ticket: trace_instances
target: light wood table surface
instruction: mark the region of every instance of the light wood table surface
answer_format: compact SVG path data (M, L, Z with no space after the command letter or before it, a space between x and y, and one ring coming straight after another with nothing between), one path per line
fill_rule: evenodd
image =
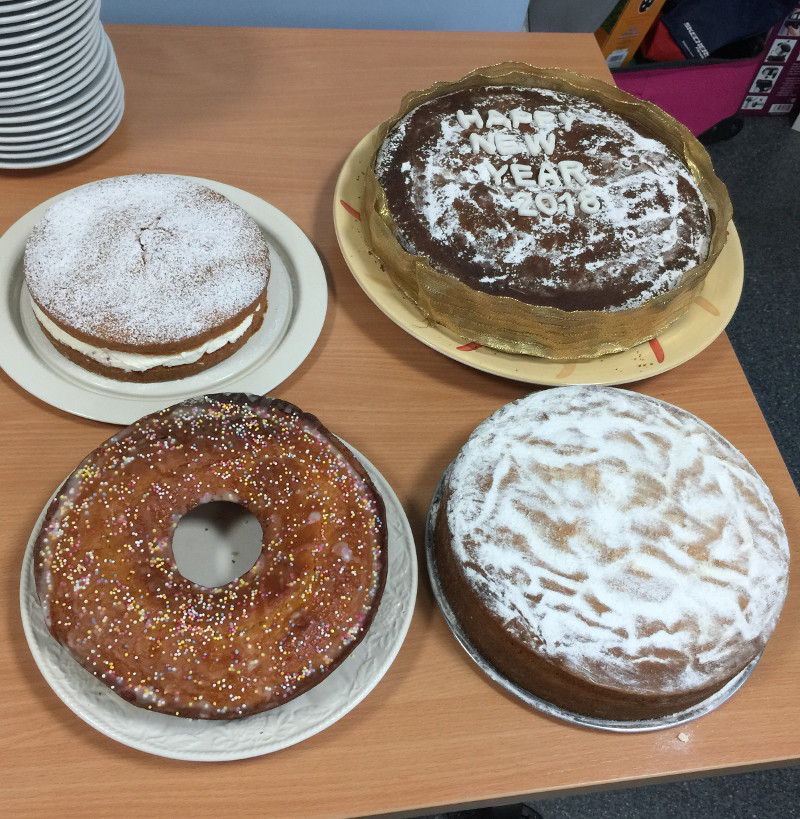
M421 560L420 586L411 628L396 661L374 691L341 721L302 743L267 756L227 763L194 763L159 758L116 743L87 726L58 700L39 673L23 636L18 606L20 562L34 522L59 480L117 427L71 416L29 395L2 372L0 379L0 512L4 624L0 638L3 726L0 742L1 799L9 816L156 816L169 814L230 816L321 817L411 812L445 806L510 802L525 794L553 793L778 765L800 759L800 573L795 573L781 622L752 676L734 697L710 714L679 729L640 734L618 734L585 729L543 715L507 695L481 673L452 638L433 599ZM318 31L108 26L126 88L126 113L116 133L93 154L58 168L0 173L0 231L53 194L95 179L135 172L172 172L214 179L249 191L280 209L302 228L323 258L329 285L329 307L322 335L308 359L272 393L312 412L377 466L401 498L421 553L424 519L435 484L471 430L495 409L533 389L462 365L424 346L386 318L365 296L349 272L337 245L332 218L334 186L347 155L368 131L394 112L403 93L441 79L454 79L474 67L510 59L567 67L610 80L591 35L565 35ZM795 548L800 540L800 500L725 335L681 367L635 384L631 388L677 404L710 423L745 454L771 487Z

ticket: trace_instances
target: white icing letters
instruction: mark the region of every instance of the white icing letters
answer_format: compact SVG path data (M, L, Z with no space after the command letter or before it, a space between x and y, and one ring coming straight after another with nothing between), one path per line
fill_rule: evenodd
M511 120L503 114L493 109L490 109L487 116L486 125L487 129L493 126L500 126L510 128L512 127Z
M534 204L532 194L520 190L511 197L510 202L517 208L517 212L522 216L538 216L539 213Z
M572 195L568 192L566 192L558 198L558 202L563 202L564 206L563 210L569 216L575 216L575 206L574 201Z
M555 167L550 161L543 161L539 169L538 178L537 180L539 187L548 187L549 185L559 187L561 184L561 180Z
M522 152L523 148L516 138L510 134L504 133L496 133L495 138L495 146L498 153L503 156L510 156Z
M518 130L520 124L529 124L532 122L533 118L531 113L519 108L510 111L511 127Z
M472 132L469 136L470 143L473 154L478 154L482 150L483 150L490 154L496 154L496 149L495 142L496 134L493 132L485 136Z
M594 192L585 188L579 192L577 199L581 211L587 214L593 214L600 210L601 204Z
M558 210L558 206L556 198L553 194L541 192L537 194L534 199L534 202L538 211L546 215L551 216L555 214Z
M583 171L583 164L575 160L562 160L557 163L563 180L564 186L568 187L572 187L571 182L573 178L579 188L588 183L587 179Z
M512 164L510 170L515 184L520 187L529 187L535 184L532 179L533 175L532 170L530 165L520 164Z
M541 151L548 155L552 155L555 149L556 138L555 133L551 131L545 135L540 132L536 132L532 134L523 134L523 140L528 151L533 156L537 156Z
M492 182L498 185L502 184L503 177L508 169L508 165L503 165L501 168L497 169L490 164L488 166L491 177ZM514 167L512 164L512 175Z
M476 128L468 134L472 155L483 153L506 158L527 152L529 156L543 156L537 169L529 164L514 162L496 167L486 159L476 166L468 177L475 181L479 178L487 184L516 188L509 200L521 216L535 217L540 216L551 217L561 214L571 218L583 214L595 214L602 208L602 203L596 192L586 187L590 181L582 162L571 159L549 160L556 150L558 126L569 132L577 116L569 112L534 111L530 112L517 107L506 114L491 108L487 113L485 121L476 108L469 115L462 110L457 110L456 117L461 128ZM500 129L478 133L483 127ZM520 126L532 126L523 130Z
M537 128L541 129L545 129L554 127L556 123L556 117L552 112L546 111L537 111L533 113L533 121Z
M474 124L477 128L483 128L484 126L483 120L479 113L476 109L473 109L472 114L468 115L459 109L456 115L459 125L465 129Z
M576 117L577 116L568 112L558 112L558 118L564 128L565 131L570 131L572 124Z

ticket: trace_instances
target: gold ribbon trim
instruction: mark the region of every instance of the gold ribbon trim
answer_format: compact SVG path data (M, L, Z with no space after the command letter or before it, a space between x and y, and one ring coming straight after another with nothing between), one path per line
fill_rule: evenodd
M459 336L505 352L557 359L592 358L624 350L657 336L671 324L683 316L700 293L706 277L725 245L732 208L725 185L715 175L708 153L687 128L653 104L638 99L605 82L567 70L539 68L522 63L505 63L476 69L456 82L441 82L406 95L397 114L378 127L376 144L366 172L362 217L367 242L380 259L396 286L415 303L427 320L437 323ZM610 312L590 311L565 311L558 308L530 305L506 296L493 296L473 290L461 281L433 269L426 257L410 254L397 242L395 226L373 168L376 154L388 132L408 112L429 99L457 90L485 85L503 85L549 89L585 97L644 127L650 134L672 148L689 168L709 206L712 232L708 257L703 263L685 272L679 285L635 308Z

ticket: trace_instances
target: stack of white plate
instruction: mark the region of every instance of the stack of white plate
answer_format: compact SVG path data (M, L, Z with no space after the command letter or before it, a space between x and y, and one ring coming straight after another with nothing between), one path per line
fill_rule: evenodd
M100 0L1 0L0 5L0 168L28 168L49 166L76 158L94 149L109 137L120 121L124 106L124 91L114 52L99 19Z

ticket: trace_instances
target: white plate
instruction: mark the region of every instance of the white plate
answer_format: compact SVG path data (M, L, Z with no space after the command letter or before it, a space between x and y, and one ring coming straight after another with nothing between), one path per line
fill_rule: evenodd
M34 659L48 684L73 712L99 732L125 745L159 756L192 761L218 761L248 758L270 753L296 744L332 725L362 701L384 676L399 651L411 622L417 590L417 560L413 536L403 508L391 487L371 463L354 450L383 497L387 511L389 563L386 586L377 614L364 639L331 675L308 692L271 711L232 721L191 720L148 711L127 703L80 666L63 646L57 643L47 630L33 579L33 546L47 507L43 510L30 538L22 565L20 595L23 628Z
M85 38L76 38L75 40L59 49L52 50L47 56L39 55L37 60L25 63L8 65L0 67L0 78L7 80L19 75L24 81L26 75L48 68L66 59L85 46ZM95 22L94 27L100 27L99 20Z
M11 135L0 133L0 157L10 159L48 155L58 151L63 144L70 143L74 144L75 140L84 141L91 135L104 129L117 111L123 100L123 89L118 77L112 74L107 78L107 86L99 90L93 106L85 109L82 116L67 125L52 131L34 132L22 136L15 134Z
M86 39L79 41L79 47L62 59L51 65L38 67L38 70L25 75L6 78L0 75L0 105L17 105L19 98L40 94L61 84L78 74L87 74L91 72L101 55L100 51L102 27L94 26L87 30Z
M56 108L43 108L31 114L11 117L5 117L0 114L0 139L4 139L6 135L29 134L33 135L50 131L69 124L80 117L96 103L97 95L91 95L70 110L62 110L60 106ZM96 45L98 52L101 46L102 40L98 38ZM116 76L120 72L113 70L109 72L109 76Z
M96 134L104 131L117 117L124 100L121 84L117 84L110 96L105 93L103 105L71 132L56 138L42 141L35 140L28 144L19 143L5 144L0 139L0 162L22 160L38 160L85 142Z
M109 41L103 32L100 45L83 69L42 91L22 94L18 96L4 98L0 111L0 121L9 124L14 121L14 115L33 112L68 98L74 99L76 95L83 91L83 95L93 93L97 85L103 82L109 71L116 66L115 56Z
M81 83L84 87L74 87L67 90L51 89L52 94L23 105L14 104L0 105L0 120L5 125L12 125L32 123L71 112L77 107L94 98L98 87L108 81L108 74L119 74L114 51L105 33L101 31L99 48L93 54L91 64L87 67ZM94 75L87 87L84 82L90 75Z
M77 0L28 0L28 2L8 2L4 1L0 6L0 25L9 24L53 14L74 4Z
M45 108L31 114L21 116L9 117L0 116L0 140L7 135L29 134L33 135L50 131L69 124L80 117L88 110L96 104L97 95L90 95L87 99L80 101L76 107L66 110ZM111 71L110 75L115 75L119 72Z
M2 5L0 5L0 22L6 19L13 20L20 19L32 14L40 14L54 10L63 6L68 6L76 0L2 0Z
M54 10L48 8L43 10L38 14L29 14L26 20L9 21L0 17L0 47L46 37L59 31L68 25L70 20L80 15L91 4L93 0L74 0L72 6L63 6Z
M4 68L16 63L22 63L48 56L52 50L62 50L69 47L75 40L81 38L86 28L95 24L99 16L100 4L99 0L90 0L89 4L73 11L55 26L50 28L41 36L21 42L15 42L16 37L5 41L0 37L0 61Z
M98 133L85 141L75 142L61 146L58 152L44 155L29 159L0 159L0 168L20 169L31 168L41 168L67 162L82 156L97 148L111 136L121 120L124 110L124 96L122 102L112 118L110 124Z
M305 234L283 213L252 194L216 181L188 177L221 193L245 209L260 226L269 245L272 259L272 271L268 291L269 309L263 326L235 355L201 373L180 380L147 384L120 382L88 372L61 356L46 340L32 312L23 273L24 247L34 225L63 193L39 205L21 218L0 239L0 291L6 295L0 303L0 365L20 386L43 401L75 415L116 424L130 424L145 415L189 397L214 392L247 392L264 395L288 377L306 358L321 332L327 308L327 284L321 260Z

